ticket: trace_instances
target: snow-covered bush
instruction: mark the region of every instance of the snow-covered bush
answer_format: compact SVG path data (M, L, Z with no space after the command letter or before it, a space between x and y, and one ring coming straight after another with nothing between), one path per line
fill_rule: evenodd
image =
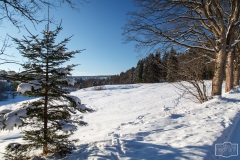
M93 90L98 91L106 89L104 82L100 81L97 82L96 79L93 83Z
M23 40L13 39L18 45L18 48L23 57L27 58L29 61L21 66L26 70L20 73L11 72L7 76L8 79L20 82L17 88L17 91L23 94L28 91L33 96L38 97L37 100L22 104L17 110L4 110L0 111L0 129L12 130L15 127L24 127L23 134L24 144L19 144L11 143L6 148L6 157L12 159L14 155L21 158L26 157L30 150L35 149L42 149L42 156L51 153L58 153L62 155L65 155L75 148L73 144L77 141L76 139L70 140L69 138L77 128L77 125L83 126L88 124L82 120L82 116L73 119L72 114L80 113L93 112L93 110L80 103L82 101L77 97L70 95L68 91L63 89L70 85L74 85L74 80L67 77L76 65L69 65L65 67L59 67L64 63L68 61L75 54L80 52L79 50L67 52L66 44L70 39L69 37L59 43L55 44L55 39L59 32L63 28L59 27L54 31L43 31L43 38L39 40L38 36L34 36L30 33L30 41L25 36Z
M107 88L103 85L98 85L100 86L95 86L92 88L96 91L105 90Z

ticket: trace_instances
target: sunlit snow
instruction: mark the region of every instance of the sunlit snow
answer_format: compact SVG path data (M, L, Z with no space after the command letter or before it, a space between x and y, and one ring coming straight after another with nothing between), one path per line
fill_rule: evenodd
M196 104L187 99L184 99L184 94L178 94L174 86L167 83L161 83L157 84L112 85L105 86L105 90L96 91L92 88L86 88L70 94L79 98L75 98L74 102L82 103L87 104L88 107L97 110L94 113L82 114L76 116L84 116L83 120L89 124L87 127L79 127L72 137L73 139L77 138L80 140L77 144L77 148L72 154L68 154L66 158L54 158L63 160L100 159L116 159L123 160L138 159L152 160L193 159L216 159L214 147L216 143L230 142L240 144L238 136L238 127L240 103L240 89L237 88L228 93L224 93L221 97L215 98L203 104ZM0 135L0 159L3 158L4 147L10 143L21 143L21 129L15 129L12 131L2 131ZM2 112L11 113L11 111L6 109L15 109L21 103L11 103L11 99L8 101L0 102ZM69 125L65 125L63 121L62 126L62 131L70 131L76 129ZM208 82L208 90L210 93L211 83ZM24 111L16 114L24 115ZM54 159L52 156L45 159ZM83 105L78 106L83 108Z

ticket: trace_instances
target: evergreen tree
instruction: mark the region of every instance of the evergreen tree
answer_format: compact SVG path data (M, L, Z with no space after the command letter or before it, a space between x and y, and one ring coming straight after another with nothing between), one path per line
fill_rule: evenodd
M177 74L178 64L178 59L176 55L176 51L172 48L171 48L169 56L167 62L167 82L171 82L169 83L176 81L177 79L176 72Z
M146 57L143 61L143 69L142 78L142 82L147 83L149 83L149 63L148 59L150 58Z
M81 104L81 100L77 97L70 95L68 91L63 89L70 85L74 85L74 80L67 77L76 65L69 65L65 67L61 66L71 58L73 58L74 54L81 52L79 50L73 51L67 51L66 45L70 40L71 36L58 43L54 43L56 38L62 28L59 26L56 30L52 31L46 30L42 32L43 38L39 38L31 34L28 38L24 36L24 40L12 39L19 45L18 49L24 58L29 60L21 66L26 70L23 72L12 75L6 75L7 79L22 81L18 86L17 91L23 93L28 93L38 98L37 100L25 103L18 109L14 110L9 110L1 112L3 117L0 126L4 129L11 130L14 126L23 127L27 126L23 132L23 136L24 144L14 143L9 144L6 148L6 157L13 159L24 159L32 149L42 149L43 155L47 155L49 153L57 153L64 155L71 152L74 148L74 144L77 140L70 140L69 138L77 129L77 125L84 126L88 124L81 120L82 116L76 116L73 118L72 114L89 112L93 112L93 110L86 107L85 105Z
M141 83L142 81L143 71L143 67L144 63L143 65L143 60L139 60L137 64L137 66L134 72L134 78L133 79L134 83Z
M131 69L131 83L134 83L134 76L135 68L133 66Z
M166 52L163 54L161 66L162 71L162 75L161 76L164 81L167 81L167 72L168 64L169 52Z
M154 65L153 63L154 72L153 70L154 74L155 82L159 82L162 81L161 75L162 73L162 69L161 65L162 67L161 56L159 52L156 52L154 58Z
M160 69L159 65L160 59L159 60L160 56L161 55L156 55L156 58L155 55L151 54L148 57L148 83L154 83L159 82L159 75Z

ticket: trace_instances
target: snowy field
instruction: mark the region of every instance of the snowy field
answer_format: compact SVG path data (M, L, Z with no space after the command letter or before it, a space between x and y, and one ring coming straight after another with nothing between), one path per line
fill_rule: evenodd
M67 155L63 160L81 160L85 159L92 160L103 160L107 159L116 160L140 160L138 159L151 160L192 159L216 159L221 157L215 157L215 144L225 142L240 143L238 136L240 132L240 127L237 126L240 106L240 90L238 87L229 93L224 93L222 97L215 98L203 104L197 104L183 98L183 95L177 94L173 85L166 83L161 83L157 84L112 85L106 86L106 90L95 91L91 88L83 89L72 93L72 95L78 96L86 106L97 110L94 113L84 114L84 120L90 124L85 127L80 127L73 137L79 139L78 148L71 155ZM1 131L0 136L0 152L4 153L4 148L8 143L15 142L22 142L19 128L12 131ZM20 96L13 100L0 102L0 110L5 109L11 109L17 107L25 97ZM49 157L45 159L62 159L59 157ZM234 159L240 159L240 157L230 157ZM3 159L3 154L0 154L0 159Z

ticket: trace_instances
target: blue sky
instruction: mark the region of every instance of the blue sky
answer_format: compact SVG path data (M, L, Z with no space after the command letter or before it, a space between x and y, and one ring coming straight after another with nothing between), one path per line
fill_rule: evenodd
M67 46L69 50L87 49L81 53L76 55L71 61L66 64L79 64L72 73L76 76L109 75L119 74L121 72L136 66L138 59L139 61L138 55L134 50L134 43L123 44L122 28L126 22L126 12L134 10L132 0L92 0L88 3L84 3L79 12L74 11L70 8L64 5L56 10L52 9L50 11L50 16L59 22L62 20L62 25L63 29L59 36L59 41L74 34ZM5 22L1 29L6 33L1 32L2 38L7 33L13 37L20 39L22 39L23 35L30 35L22 28L21 32L9 23ZM35 30L30 22L26 21L25 24L30 31L34 34L39 34L44 29L46 24L37 25ZM16 45L14 43L12 47L7 49L7 54L14 54L14 59L22 62L22 59L18 51L15 49ZM12 64L8 64L4 65L1 65L1 69L18 71L22 67ZM50 30L55 29L56 25L51 23ZM46 15L47 11L45 13L41 13Z

